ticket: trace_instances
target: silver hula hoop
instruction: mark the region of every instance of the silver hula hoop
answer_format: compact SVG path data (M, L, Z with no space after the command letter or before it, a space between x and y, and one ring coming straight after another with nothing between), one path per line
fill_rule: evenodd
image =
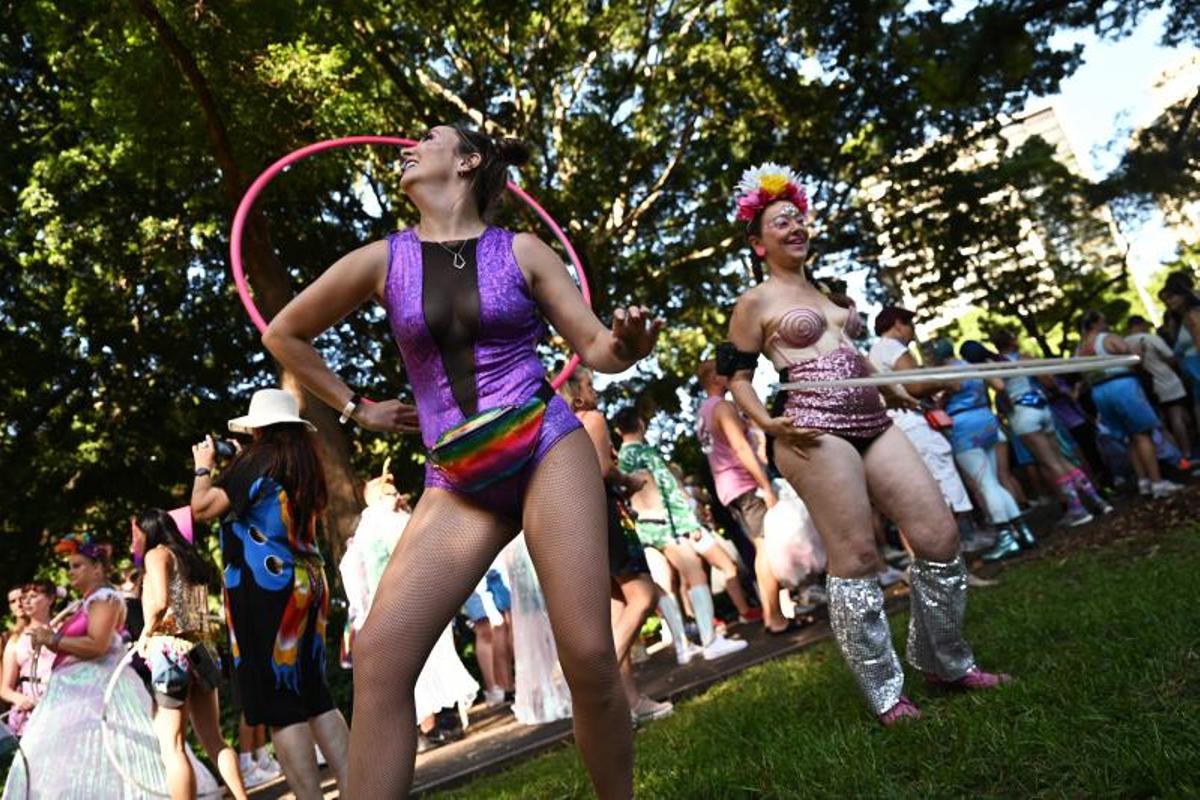
M117 683L124 669L128 667L136 651L131 646L121 659L109 679L104 694L101 715L101 728L102 742L106 757L125 783L134 787L144 793L155 797L170 798L169 793L148 787L127 772L124 766L116 756L113 748L112 735L109 727L108 714L110 702ZM219 798L224 796L224 791L219 782L216 792L199 793L198 797L206 797Z
M871 387L931 381L951 381L994 377L1007 378L1028 375L1076 373L1118 368L1135 367L1141 360L1135 355L1085 357L1066 359L1034 359L1012 362L992 362L944 367L911 369L852 378L829 380L804 380L773 384L769 392L839 387Z

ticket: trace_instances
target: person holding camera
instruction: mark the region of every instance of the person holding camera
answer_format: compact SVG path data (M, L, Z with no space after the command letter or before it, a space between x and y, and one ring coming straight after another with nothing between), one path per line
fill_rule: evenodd
M229 430L254 437L213 480L216 455L212 436L192 447L196 473L190 504L196 520L222 519L220 535L234 677L249 725L270 725L276 752L292 791L302 800L323 797L313 742L319 745L336 777L342 795L347 797L346 776L349 730L330 693L325 672L329 591L316 539L317 522L327 504L327 487L311 423L300 417L297 398L282 389L262 389L253 394L248 415L229 421Z
M141 536L145 553L141 597L144 625L136 647L150 665L155 702L154 724L167 774L168 789L172 798L196 798L195 776L185 750L186 724L189 717L198 737L235 798L247 797L235 750L222 738L217 690L220 670L210 646L207 620L208 586L215 572L199 552L181 533L172 516L162 509L148 509L134 520L135 532Z

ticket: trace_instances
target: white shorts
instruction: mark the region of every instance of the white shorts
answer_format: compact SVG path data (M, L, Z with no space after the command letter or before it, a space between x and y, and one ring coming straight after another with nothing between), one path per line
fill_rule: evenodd
M956 513L970 511L974 507L957 468L950 443L946 437L932 429L922 417L921 424L903 428L904 432L917 450L932 476L938 483L945 502Z

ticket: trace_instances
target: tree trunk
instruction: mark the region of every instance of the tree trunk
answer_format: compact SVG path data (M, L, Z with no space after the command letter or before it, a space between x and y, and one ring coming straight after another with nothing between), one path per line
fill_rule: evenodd
M358 490L358 479L353 469L349 444L334 411L302 389L297 380L280 369L281 384L301 397L302 406L316 426L329 492L329 504L324 521L332 558L336 565L344 552L346 540L352 535L362 508ZM221 174L221 190L229 201L230 219L250 182L241 169L216 100L192 53L182 42L151 0L130 0L151 26L160 44L176 65L194 93L202 111L213 155ZM247 275L261 312L269 319L289 302L293 295L286 269L274 251L266 221L255 211L247 220L243 254Z
M1017 318L1028 335L1036 341L1045 358L1053 358L1055 355L1048 341L1036 322L1033 316L1024 314L1016 313Z

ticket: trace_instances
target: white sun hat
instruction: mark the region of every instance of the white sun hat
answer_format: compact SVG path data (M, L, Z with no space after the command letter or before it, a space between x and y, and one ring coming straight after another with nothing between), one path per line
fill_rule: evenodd
M311 431L317 430L313 424L299 416L299 404L297 398L288 391L273 388L256 391L252 397L248 414L228 421L229 430L236 433L250 433L255 429L282 423L302 423Z

